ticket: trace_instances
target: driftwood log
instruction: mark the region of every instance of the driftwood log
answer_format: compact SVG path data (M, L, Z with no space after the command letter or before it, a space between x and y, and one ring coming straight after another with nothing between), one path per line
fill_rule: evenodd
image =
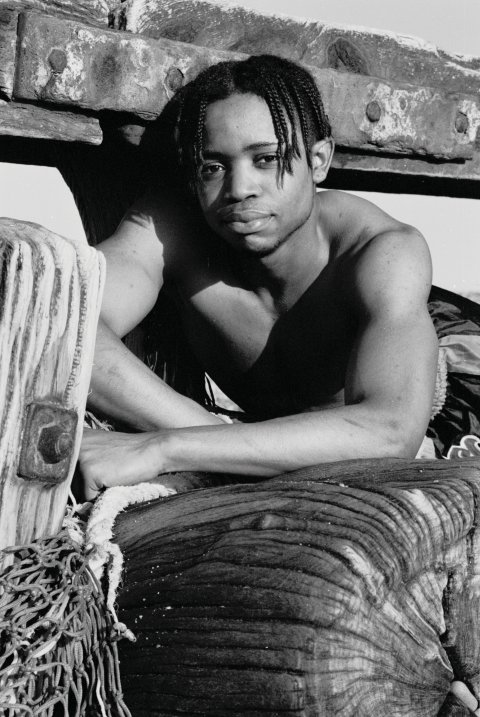
M89 384L104 272L101 255L85 243L73 242L31 223L2 219L0 223L1 298L0 331L0 550L8 546L25 544L37 538L56 533L62 525L69 488L80 446L85 406Z
M426 717L466 715L470 713L446 695L453 677L464 680L480 695L480 590L479 516L480 460L446 461L363 460L319 466L258 483L214 487L222 477L174 476L168 482L180 488L211 486L130 509L116 520L116 537L126 557L124 584L118 598L119 616L135 631L137 643L120 645L124 695L134 717L188 715L261 717L279 715L302 717Z

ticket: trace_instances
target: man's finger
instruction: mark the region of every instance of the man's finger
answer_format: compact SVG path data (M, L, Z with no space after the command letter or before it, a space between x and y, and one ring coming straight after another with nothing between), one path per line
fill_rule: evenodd
M475 715L480 716L480 705L477 699L463 682L459 681L452 681L450 688L450 692L466 707Z

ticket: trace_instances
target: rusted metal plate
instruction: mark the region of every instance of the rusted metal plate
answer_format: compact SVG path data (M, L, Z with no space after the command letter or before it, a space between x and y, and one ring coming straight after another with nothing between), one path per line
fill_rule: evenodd
M33 105L4 101L0 100L0 136L4 135L32 139L45 139L69 142L77 142L95 145L101 144L103 136L99 120L93 117L66 111L47 109Z
M66 409L58 404L41 402L34 402L28 406L26 423L22 441L22 445L17 473L21 477L28 479L57 484L65 480L69 474L75 441L75 436L78 420L77 411Z
M70 105L95 111L110 110L132 113L143 118L156 117L175 90L205 67L220 60L243 56L239 54L226 53L162 39L154 40L113 31L103 31L75 23L32 13L21 15L19 30L20 37L14 93L16 99ZM480 104L474 97L460 96L450 99L437 90L409 85L397 85L358 75L311 68L323 95L338 144L345 147L393 153L423 155L447 160L471 158L477 129L480 124Z

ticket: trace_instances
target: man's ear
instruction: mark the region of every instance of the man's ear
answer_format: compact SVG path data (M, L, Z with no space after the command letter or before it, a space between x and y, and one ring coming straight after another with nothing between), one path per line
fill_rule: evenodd
M313 178L314 183L318 184L324 181L328 173L333 156L334 150L334 139L330 137L318 141L311 147L311 159Z

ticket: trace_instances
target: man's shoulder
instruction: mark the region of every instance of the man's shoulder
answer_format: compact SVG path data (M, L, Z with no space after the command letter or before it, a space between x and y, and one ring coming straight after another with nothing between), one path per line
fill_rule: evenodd
M190 207L186 207L186 199L171 191L165 188L160 189L151 189L146 193L134 202L125 215L124 220L159 234L159 229L167 226L171 232L177 226L181 228L185 225L192 213Z
M348 254L354 263L387 257L391 252L428 258L429 254L427 245L423 236L416 228L393 217L372 202L353 194L337 190L326 190L318 193L316 198L319 223L340 254Z
M371 202L346 192L327 191L319 193L319 215L331 238L335 256L341 267L342 290L356 302L372 304L389 297L389 302L396 297L406 296L410 293L421 295L427 294L431 280L431 260L428 246L423 236L415 227L396 220Z
M367 199L348 192L337 190L322 190L315 195L319 220L325 227L329 234L342 234L353 240L362 238L369 239L387 230L400 229L404 225L375 204Z
M124 216L114 236L118 244L134 247L136 251L147 257L152 253L161 252L164 256L165 261L173 262L178 258L182 257L200 243L198 238L204 233L203 224L197 214L191 206L187 206L181 197L167 189L152 189L133 203ZM196 243L191 240L194 235L198 239Z
M381 232L366 239L351 264L352 290L356 299L365 307L376 310L403 309L407 307L426 305L432 281L432 267L430 254L427 243L419 231L408 225L403 224L395 228Z

